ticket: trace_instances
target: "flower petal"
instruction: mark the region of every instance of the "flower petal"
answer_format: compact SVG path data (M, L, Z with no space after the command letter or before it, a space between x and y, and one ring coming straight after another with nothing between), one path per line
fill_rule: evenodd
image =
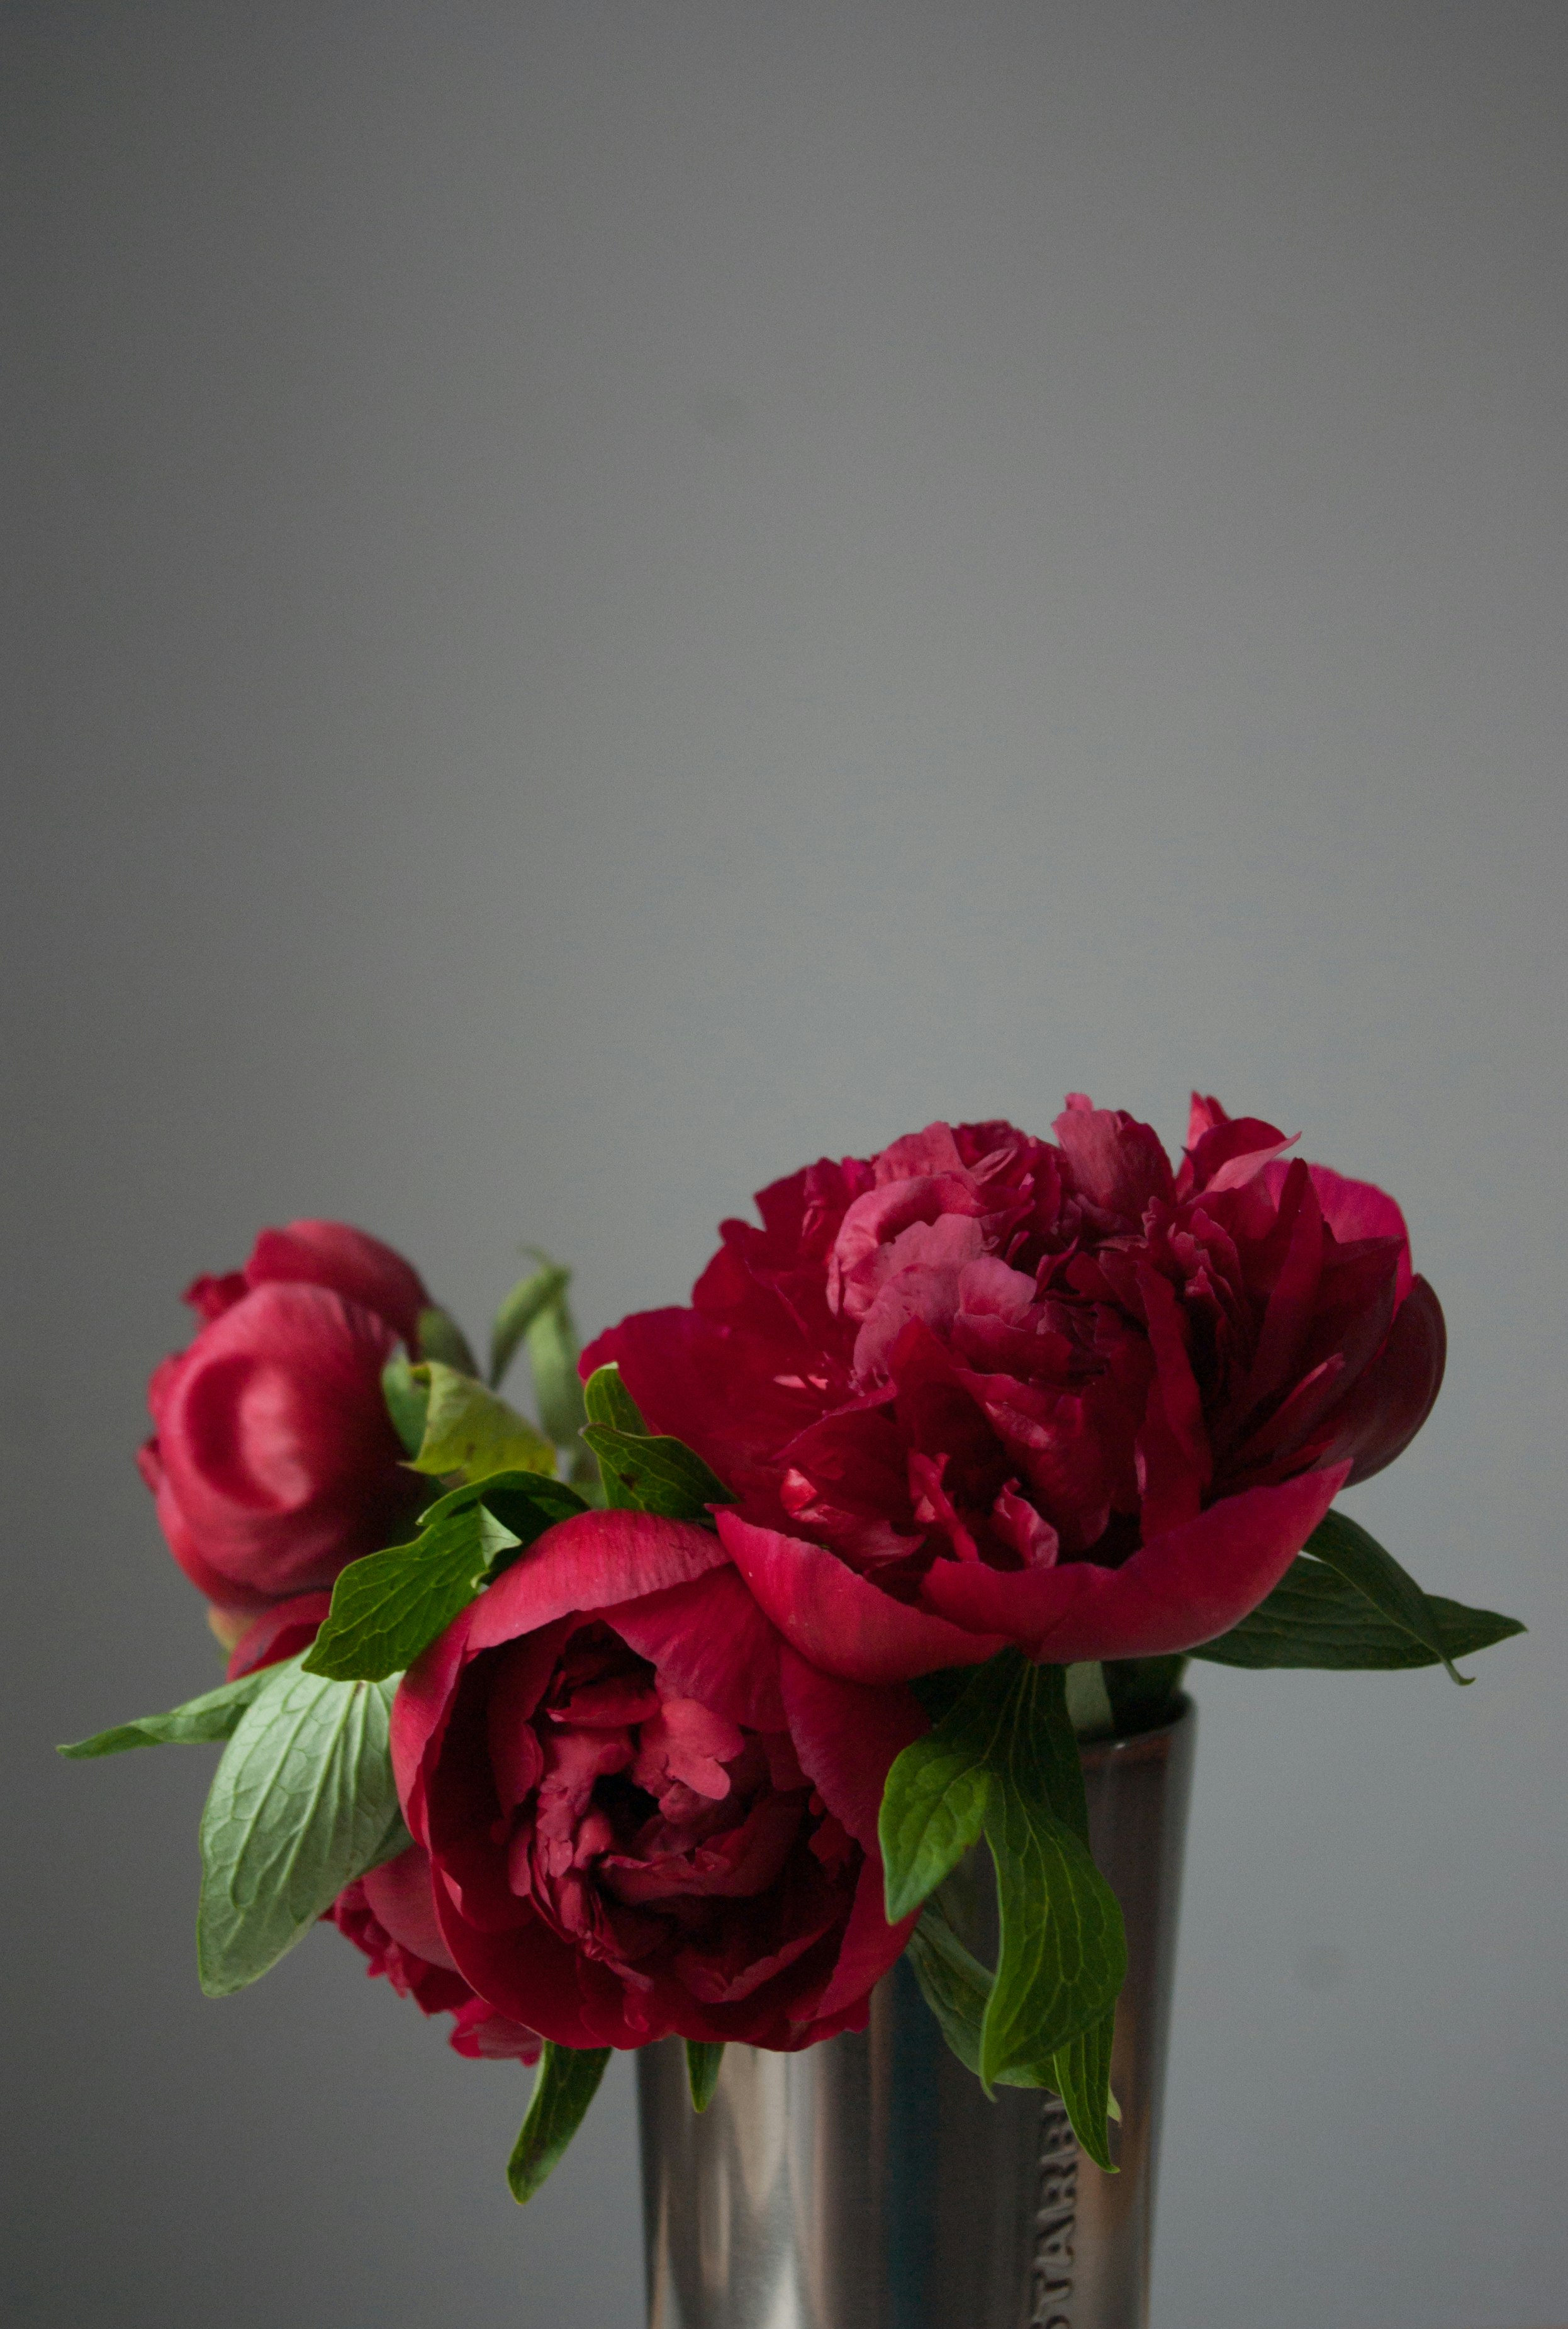
M1446 1325L1437 1296L1424 1278L1416 1277L1394 1319L1382 1351L1365 1371L1332 1419L1332 1434L1325 1455L1333 1460L1350 1459L1349 1485L1356 1485L1374 1476L1396 1458L1422 1428L1441 1389L1446 1360Z
M1345 1484L1350 1468L1341 1464L1274 1486L1251 1489L1216 1503L1192 1521L1154 1538L1115 1570L1087 1561L1065 1562L1049 1570L1006 1574L974 1564L938 1563L927 1573L922 1590L931 1605L960 1624L1003 1628L1039 1662L1058 1663L1171 1655L1227 1632L1273 1589Z
M888 1927L884 1911L884 1883L881 1860L871 1855L862 1869L831 1979L814 2008L813 2019L819 2023L840 2013L868 1994L901 1955L921 1911L917 1909L897 1926Z
M765 1612L790 1644L821 1671L868 1684L898 1682L937 1669L982 1663L1006 1645L1006 1636L993 1631L975 1631L891 1598L814 1543L744 1522L725 1511L718 1515L720 1538Z
M897 1756L930 1729L930 1721L912 1690L899 1686L873 1688L824 1674L787 1647L782 1653L781 1680L790 1730L802 1768L846 1831L874 1858L878 1853L878 1823L887 1774Z
M779 1683L779 1659L784 1646L737 1571L727 1566L688 1584L602 1610L603 1617L639 1655L647 1658L674 1689L737 1722L767 1733L784 1730L786 1721Z
M577 1513L550 1528L474 1605L468 1655L505 1642L575 1611L596 1613L612 1605L690 1581L728 1561L724 1546L708 1528L651 1514L619 1510Z
M305 1219L282 1228L261 1231L243 1274L249 1287L279 1280L318 1285L369 1309L390 1324L412 1351L417 1351L418 1315L431 1300L417 1271L390 1246L349 1224Z

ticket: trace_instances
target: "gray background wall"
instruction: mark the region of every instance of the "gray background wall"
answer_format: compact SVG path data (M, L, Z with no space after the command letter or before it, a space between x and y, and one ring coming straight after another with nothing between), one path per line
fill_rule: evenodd
M1522 1613L1535 1627L1457 1693L1441 1679L1205 1674L1158 2267L1157 2329L1517 2329L1567 2318L1563 1909L1564 278L1568 16L1559 5L1017 4L122 5L5 8L11 300L14 801L7 820L6 1675L14 2255L8 2317L31 2324L632 2326L639 2306L629 2079L622 2063L572 2159L525 2218L499 2180L526 2081L459 2061L326 1933L235 2002L202 2002L190 1947L202 1752L67 1768L48 1744L207 1685L212 1652L130 1466L146 1369L186 1332L177 1289L295 1212L346 1215L396 1240L475 1324L533 1239L576 1260L585 1324L683 1293L723 1212L811 1155L861 1151L934 1116L1005 1112L1042 1129L1069 1087L1141 1111L1178 1140L1191 1082L1305 1132L1305 1150L1396 1191L1450 1313L1454 1359L1434 1426L1354 1507L1434 1587Z

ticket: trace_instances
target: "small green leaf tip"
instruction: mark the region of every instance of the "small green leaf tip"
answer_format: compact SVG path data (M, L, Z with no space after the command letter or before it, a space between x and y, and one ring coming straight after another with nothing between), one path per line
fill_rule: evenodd
M564 2155L596 2095L612 2050L574 2050L546 2041L543 2047L529 2109L508 2164L508 2183L515 2201L523 2205L539 2192Z
M725 2051L724 2042L687 2041L685 2047L690 2092L694 2110L699 2114L707 2110L715 2091Z

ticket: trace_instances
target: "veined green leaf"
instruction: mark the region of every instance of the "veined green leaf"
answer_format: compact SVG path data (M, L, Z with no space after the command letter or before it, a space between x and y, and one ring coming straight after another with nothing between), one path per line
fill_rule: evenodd
M963 1946L951 1928L939 1896L927 1902L906 1951L911 1968L952 2051L977 2078L980 2070L981 2027L994 1981L991 1973ZM1073 2077L1070 2046L1055 2056L1020 2060L998 2076L996 2084L1062 2092L1059 2080ZM1116 2118L1120 2112L1113 2098L1100 2106Z
M1108 2120L1122 2116L1109 2086L1115 2014L1110 2012L1054 2054L1048 2083L1061 2097L1081 2148L1106 2173L1117 2173L1110 2146Z
M647 1429L642 1414L624 1383L618 1364L612 1363L593 1372L584 1387L586 1412L589 1422L628 1433L646 1436Z
M423 1362L437 1362L465 1375L478 1376L477 1360L461 1327L446 1310L437 1306L429 1306L420 1312L418 1323L418 1355Z
M364 1557L342 1571L334 1586L331 1611L305 1657L305 1670L341 1680L380 1680L406 1669L493 1577L553 1524L587 1508L570 1486L542 1475L514 1470L489 1476L450 1491L427 1509L414 1542Z
M981 2031L981 2077L989 2088L1006 2070L1056 2053L1112 2010L1126 1972L1126 1954L1120 1908L1084 1843L1046 1806L1038 1789L1017 1779L1016 1766L999 1775L986 1818L986 1832L997 1867L1000 1938L998 1968Z
M540 1267L512 1287L497 1310L492 1327L489 1385L497 1389L536 1316L566 1292L572 1272L538 1253Z
M230 1739L246 1710L278 1670L271 1667L256 1670L231 1683L227 1683L169 1711L135 1720L56 1749L61 1756L74 1760L97 1758L162 1743L210 1743Z
M1357 1589L1380 1613L1407 1631L1442 1663L1453 1682L1463 1684L1474 1679L1460 1675L1443 1645L1440 1623L1424 1591L1376 1540L1347 1515L1332 1510L1312 1532L1306 1550Z
M1342 1572L1301 1554L1263 1603L1227 1633L1194 1649L1192 1655L1204 1661L1254 1670L1278 1668L1380 1671L1422 1668L1465 1656L1526 1630L1518 1620L1434 1596L1423 1597L1442 1646L1442 1656L1403 1625L1382 1612Z
M1064 2051L1111 2014L1126 1970L1121 1907L1091 1858L1081 1759L1069 1712L1065 1669L1035 1665L1009 1650L974 1672L928 1736L896 1760L884 1797L882 1838L891 1905L906 1913L983 1830L996 1869L1000 1943L995 1976L978 1967L935 1914L916 1927L915 1971L955 2050L974 2063L988 2090L997 2083L1052 2084L1058 2053L1074 2094L1064 2098L1088 2145L1103 2143L1105 2097L1092 2092L1100 2058L1092 2047L1075 2057ZM981 2004L978 2031L970 2018Z
M301 1938L347 1883L408 1846L391 1771L388 1729L394 1682L348 1683L307 1674L292 1660L267 1673L266 1684L244 1713L221 1759L200 1826L203 1872L198 1919L198 1963L202 1989L211 1996L231 1994L259 1976Z
M509 2163L508 2180L513 2197L522 2205L537 2193L564 2155L596 2094L609 2059L610 2049L574 2050L545 2041L530 2106Z
M1007 1701L990 1665L978 1669L957 1702L929 1732L899 1753L887 1773L878 1819L878 1840L884 1865L885 1910L888 1923L897 1924L921 1904L980 1837L993 1784L992 1766L1007 1718Z
M495 1520L484 1504L477 1501L424 1531L415 1542L371 1554L347 1566L335 1581L330 1612L305 1656L304 1671L342 1681L379 1681L404 1671L480 1591L505 1554L519 1548L520 1538Z
M589 1422L581 1435L598 1458L609 1503L614 1506L642 1511L672 1518L708 1522L709 1504L734 1503L733 1495L690 1448L671 1437L639 1435Z
M530 1423L478 1381L436 1360L413 1370L414 1380L428 1387L429 1401L424 1440L412 1462L414 1470L438 1476L456 1472L472 1484L499 1472L516 1469L554 1475L556 1453L549 1441Z
M707 2109L716 2088L725 2050L723 2041L686 2041L685 2047L690 2092L694 2109L700 2114Z

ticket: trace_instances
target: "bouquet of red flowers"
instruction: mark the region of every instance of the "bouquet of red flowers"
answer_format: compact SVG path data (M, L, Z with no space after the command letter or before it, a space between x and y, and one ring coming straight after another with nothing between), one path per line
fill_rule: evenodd
M198 1967L209 1994L243 1987L325 1917L426 2013L450 2013L459 2051L541 2062L510 2179L526 2199L566 2148L613 2050L682 2038L699 2110L729 2041L787 2051L866 2024L871 1991L905 1949L950 2042L984 2081L1054 2089L1089 2156L1110 2166L1110 2031L1126 1960L1120 1908L1090 1855L1078 1741L1160 1727L1177 1711L1189 1657L1243 1666L1444 1667L1520 1628L1515 1620L1429 1596L1333 1499L1397 1457L1429 1414L1443 1373L1444 1321L1389 1196L1291 1155L1285 1134L1197 1097L1178 1168L1146 1125L1073 1097L1047 1142L1002 1123L929 1127L869 1158L817 1163L761 1193L760 1226L731 1220L688 1306L629 1316L578 1355L564 1269L545 1259L500 1306L485 1368L406 1261L358 1230L315 1221L263 1232L243 1270L192 1286L199 1333L154 1373L143 1467L173 1554L204 1595L230 1664L221 1687L62 1751L89 1757L161 1741L226 1741L202 1821ZM994 1968L970 1959L943 1916L942 1885L981 1838L994 1865L1001 1939ZM512 1362L527 1348L538 1425L501 1396Z

